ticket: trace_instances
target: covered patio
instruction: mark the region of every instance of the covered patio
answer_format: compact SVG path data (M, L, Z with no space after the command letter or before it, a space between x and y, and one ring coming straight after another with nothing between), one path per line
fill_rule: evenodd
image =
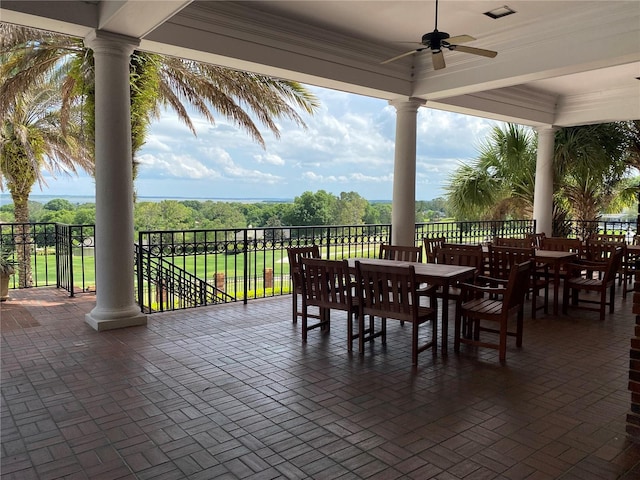
M289 296L149 316L147 325L97 333L83 319L96 302L92 293L71 298L53 287L11 291L12 300L2 304L2 477L7 479L86 478L94 479L267 478L563 479L634 479L640 477L640 445L631 443L625 433L625 419L629 406L629 338L634 327L631 297L624 301L618 292L615 312L600 323L596 312L570 311L568 315L526 319L523 349L510 345L505 366L499 364L495 350L465 348L446 357L422 354L416 371L411 368L408 328L391 321L386 349L379 342L367 348L364 358L347 352L344 312L334 312L330 335L313 331L306 346L300 340L300 324L291 324L291 302Z

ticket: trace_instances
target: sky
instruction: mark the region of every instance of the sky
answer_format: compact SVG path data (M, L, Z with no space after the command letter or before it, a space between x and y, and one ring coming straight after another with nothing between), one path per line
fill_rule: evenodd
M170 112L165 112L160 119L152 124L147 140L139 154L140 167L135 186L138 197L237 199L292 199L307 191L324 190L335 195L353 190L368 200L391 200L392 192L396 110L383 100L316 87L307 86L319 99L321 106L313 116L303 114L307 129L285 120L278 124L281 132L280 139L261 127L266 144L264 149L245 133L218 115L213 125L200 118L192 116L197 132L196 137ZM472 161L477 155L478 147L497 122L481 118L424 108L418 110L416 200L430 200L443 195L448 176L460 163ZM47 186L34 188L32 195L94 195L94 180L83 173L78 178L46 177Z

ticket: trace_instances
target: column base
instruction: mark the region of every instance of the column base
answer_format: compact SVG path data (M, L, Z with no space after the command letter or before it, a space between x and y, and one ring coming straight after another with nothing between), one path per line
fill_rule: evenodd
M147 326L147 316L135 308L124 311L100 311L96 308L85 316L85 322L97 331L101 331L136 326Z

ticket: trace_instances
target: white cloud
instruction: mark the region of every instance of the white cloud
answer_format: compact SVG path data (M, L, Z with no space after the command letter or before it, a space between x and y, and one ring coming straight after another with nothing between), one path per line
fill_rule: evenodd
M149 176L159 176L179 178L202 179L213 179L220 176L215 170L209 168L201 162L191 156L186 154L180 155L170 153L160 155L146 154L140 155L138 159L140 163L139 175L151 174Z
M217 114L214 125L195 115L191 116L197 137L171 112L164 112L160 120L152 124L145 144L139 152L140 169L136 185L139 196L160 195L179 197L210 195L232 198L292 198L306 191L325 190L335 194L352 190L369 199L390 199L392 190L396 110L387 101L313 87L309 89L319 97L320 107L314 116L303 115L307 130L286 119L277 120L281 133L279 140L272 132L262 129L266 148L256 143L248 134ZM430 199L442 195L442 188L449 174L461 162L468 162L476 156L478 144L498 122L421 107L418 114L416 179L419 186L418 199ZM87 191L93 191L93 185L89 181Z
M275 154L266 154L262 155L254 155L254 159L259 163L263 163L280 166L285 165L285 161L279 156Z

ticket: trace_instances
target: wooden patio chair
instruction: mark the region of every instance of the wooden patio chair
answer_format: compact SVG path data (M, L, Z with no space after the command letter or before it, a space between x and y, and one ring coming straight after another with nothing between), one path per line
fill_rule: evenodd
M548 313L549 288L550 278L548 265L536 265L535 256L535 249L532 247L525 248L489 245L489 276L493 279L505 281L509 278L511 269L514 265L530 261L533 266L528 284L528 291L531 292L532 305L531 318L536 318L537 310L543 309L544 313ZM538 296L541 290L544 295L543 305L538 306Z
M420 305L419 284L416 278L414 266L391 266L362 263L356 260L356 280L360 294L359 325L359 352L364 354L364 342L378 335L382 337L382 343L386 345L386 329L387 319L394 319L412 323L412 351L411 355L413 365L417 364L418 354L431 347L435 355L437 347L437 318L435 309ZM364 337L364 316L381 317L381 327L379 332L371 331L369 337ZM430 321L432 325L431 339L419 346L419 326Z
M500 362L506 361L507 336L515 336L517 348L522 347L523 331L523 305L525 296L528 290L532 267L530 260L512 266L508 278L500 282L500 286L483 286L464 283L461 286L465 300L459 302L456 309L454 351L459 352L461 343L483 347L498 349ZM491 342L481 339L481 332L498 333L498 343ZM509 329L509 320L516 314L516 327L515 331ZM468 328L463 328L463 323L467 324ZM463 330L469 333L463 336Z
M600 320L604 320L607 305L610 313L614 313L614 304L616 280L616 276L621 264L624 250L619 246L613 248L610 255L603 261L597 261L583 260L567 265L567 276L564 283L563 296L563 313L567 313L568 307L598 311ZM599 293L599 299L595 300L591 298L579 297L582 291ZM598 307L591 307L583 304L596 304ZM610 296L607 302L607 292Z
M436 263L437 250L446 242L446 237L424 237L423 241L425 252L425 257L426 263Z
M595 262L606 262L613 253L616 248L622 248L623 254L621 262L616 273L618 280L618 285L621 286L624 279L624 273L626 253L626 243L622 243L617 240L613 241L609 240L604 240L590 237L587 241L585 258L587 260ZM602 272L598 272L598 276L602 276Z
M380 244L379 258L382 259L394 260L410 262L422 262L422 248L415 246L402 246L398 245Z
M481 244L456 244L446 243L438 250L436 259L438 263L443 264L474 267L476 270L476 276L480 276L484 275L484 254ZM457 285L449 288L449 298L456 299L460 297L460 289ZM442 292L438 290L435 295L441 296Z
M395 260L409 262L422 262L422 248L414 246L402 246L385 244L381 244L380 247L379 258L382 259ZM423 297L429 296L432 286L423 283L419 288L419 295ZM371 324L370 329L374 328L373 324ZM404 321L401 321L401 325L404 325Z
M352 350L353 340L359 336L353 333L353 319L358 313L358 302L355 296L355 286L347 260L327 260L307 257L300 258L300 272L302 283L302 341L306 343L309 330L320 327L323 331L330 331L330 310L341 310L347 312L347 342L348 351ZM320 317L317 323L310 325L308 321L309 315L308 310L310 306L317 307L320 312Z
M298 295L302 295L302 280L300 274L300 260L303 258L320 258L320 253L318 245L310 245L312 246L294 247L287 248L287 252L289 264L290 273L293 287L292 292L292 320L294 324L297 323L297 318L303 314L298 308Z

